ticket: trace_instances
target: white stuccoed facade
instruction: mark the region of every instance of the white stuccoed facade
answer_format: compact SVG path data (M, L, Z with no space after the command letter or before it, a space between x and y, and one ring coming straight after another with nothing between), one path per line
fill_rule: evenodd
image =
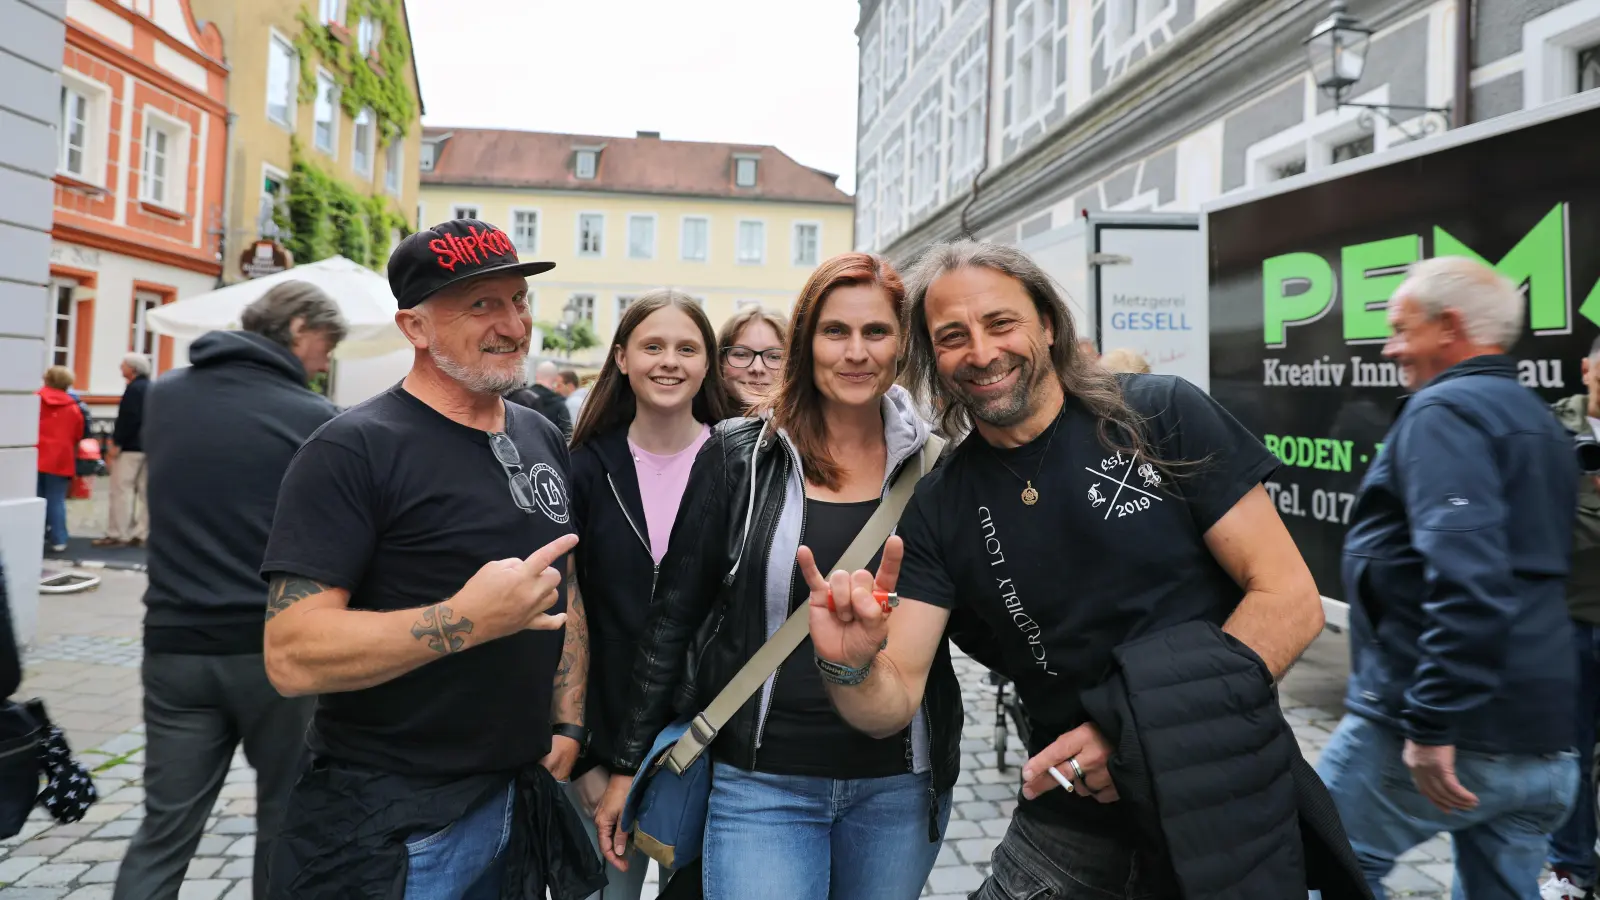
M46 297L51 241L53 175L56 169L60 69L64 45L66 0L0 0L0 559L4 565L12 614L19 643L30 643L35 631L43 539L44 502L36 497L37 391L45 368Z

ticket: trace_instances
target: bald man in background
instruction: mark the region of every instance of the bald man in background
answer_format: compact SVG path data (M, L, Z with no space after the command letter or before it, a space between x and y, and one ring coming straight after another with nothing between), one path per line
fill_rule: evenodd
M528 387L519 389L506 394L506 399L539 412L560 430L565 438L570 440L573 429L573 423L565 399L556 389L560 371L554 363L547 360L539 363L535 369L534 383Z

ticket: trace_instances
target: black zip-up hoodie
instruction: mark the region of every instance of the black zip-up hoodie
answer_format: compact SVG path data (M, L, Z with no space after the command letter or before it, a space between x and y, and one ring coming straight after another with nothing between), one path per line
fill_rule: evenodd
M627 424L589 440L572 452L570 474L572 506L581 537L574 558L589 628L590 644L586 721L591 740L589 751L574 768L573 778L611 758L626 709L630 674L642 629L649 612L656 572L635 464L627 443Z
M307 388L304 366L286 347L249 332L215 331L198 338L190 347L191 366L166 373L152 383L145 400L143 442L147 456L150 527L144 646L155 652L206 654L261 653L266 588L258 573L273 518L280 482L294 454L309 435L339 412L331 402Z

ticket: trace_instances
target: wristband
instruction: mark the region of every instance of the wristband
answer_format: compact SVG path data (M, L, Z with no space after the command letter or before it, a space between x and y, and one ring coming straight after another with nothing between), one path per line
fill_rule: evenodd
M552 727L552 736L564 736L577 742L580 747L580 755L588 753L588 730L583 726L566 723L554 723Z
M827 682L843 686L855 686L864 682L870 674L874 660L869 660L865 666L857 668L822 658L814 653L814 662L823 680ZM878 649L881 653L887 646L886 636Z

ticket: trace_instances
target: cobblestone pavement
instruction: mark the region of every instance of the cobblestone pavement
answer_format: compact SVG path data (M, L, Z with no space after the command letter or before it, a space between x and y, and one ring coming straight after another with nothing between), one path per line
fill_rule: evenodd
M83 761L93 770L102 798L82 823L58 827L37 812L21 835L0 843L0 900L48 900L108 898L116 870L143 813L143 727L139 724L138 633L143 575L107 571L100 589L86 594L41 597L40 638L30 652L21 697L42 696ZM961 900L986 877L991 852L1005 832L1013 809L1024 755L1014 733L1009 737L1006 772L998 770L994 748L995 690L980 665L957 656L966 710L962 771L955 793L947 838L923 895L934 900ZM237 900L250 897L250 872L254 843L254 776L240 755L235 760L189 872L180 900ZM1318 640L1285 681L1280 700L1309 760L1315 761L1337 721L1347 666L1347 644L1343 636L1329 633ZM1444 900L1451 880L1449 841L1437 837L1407 855L1388 880L1391 897Z

